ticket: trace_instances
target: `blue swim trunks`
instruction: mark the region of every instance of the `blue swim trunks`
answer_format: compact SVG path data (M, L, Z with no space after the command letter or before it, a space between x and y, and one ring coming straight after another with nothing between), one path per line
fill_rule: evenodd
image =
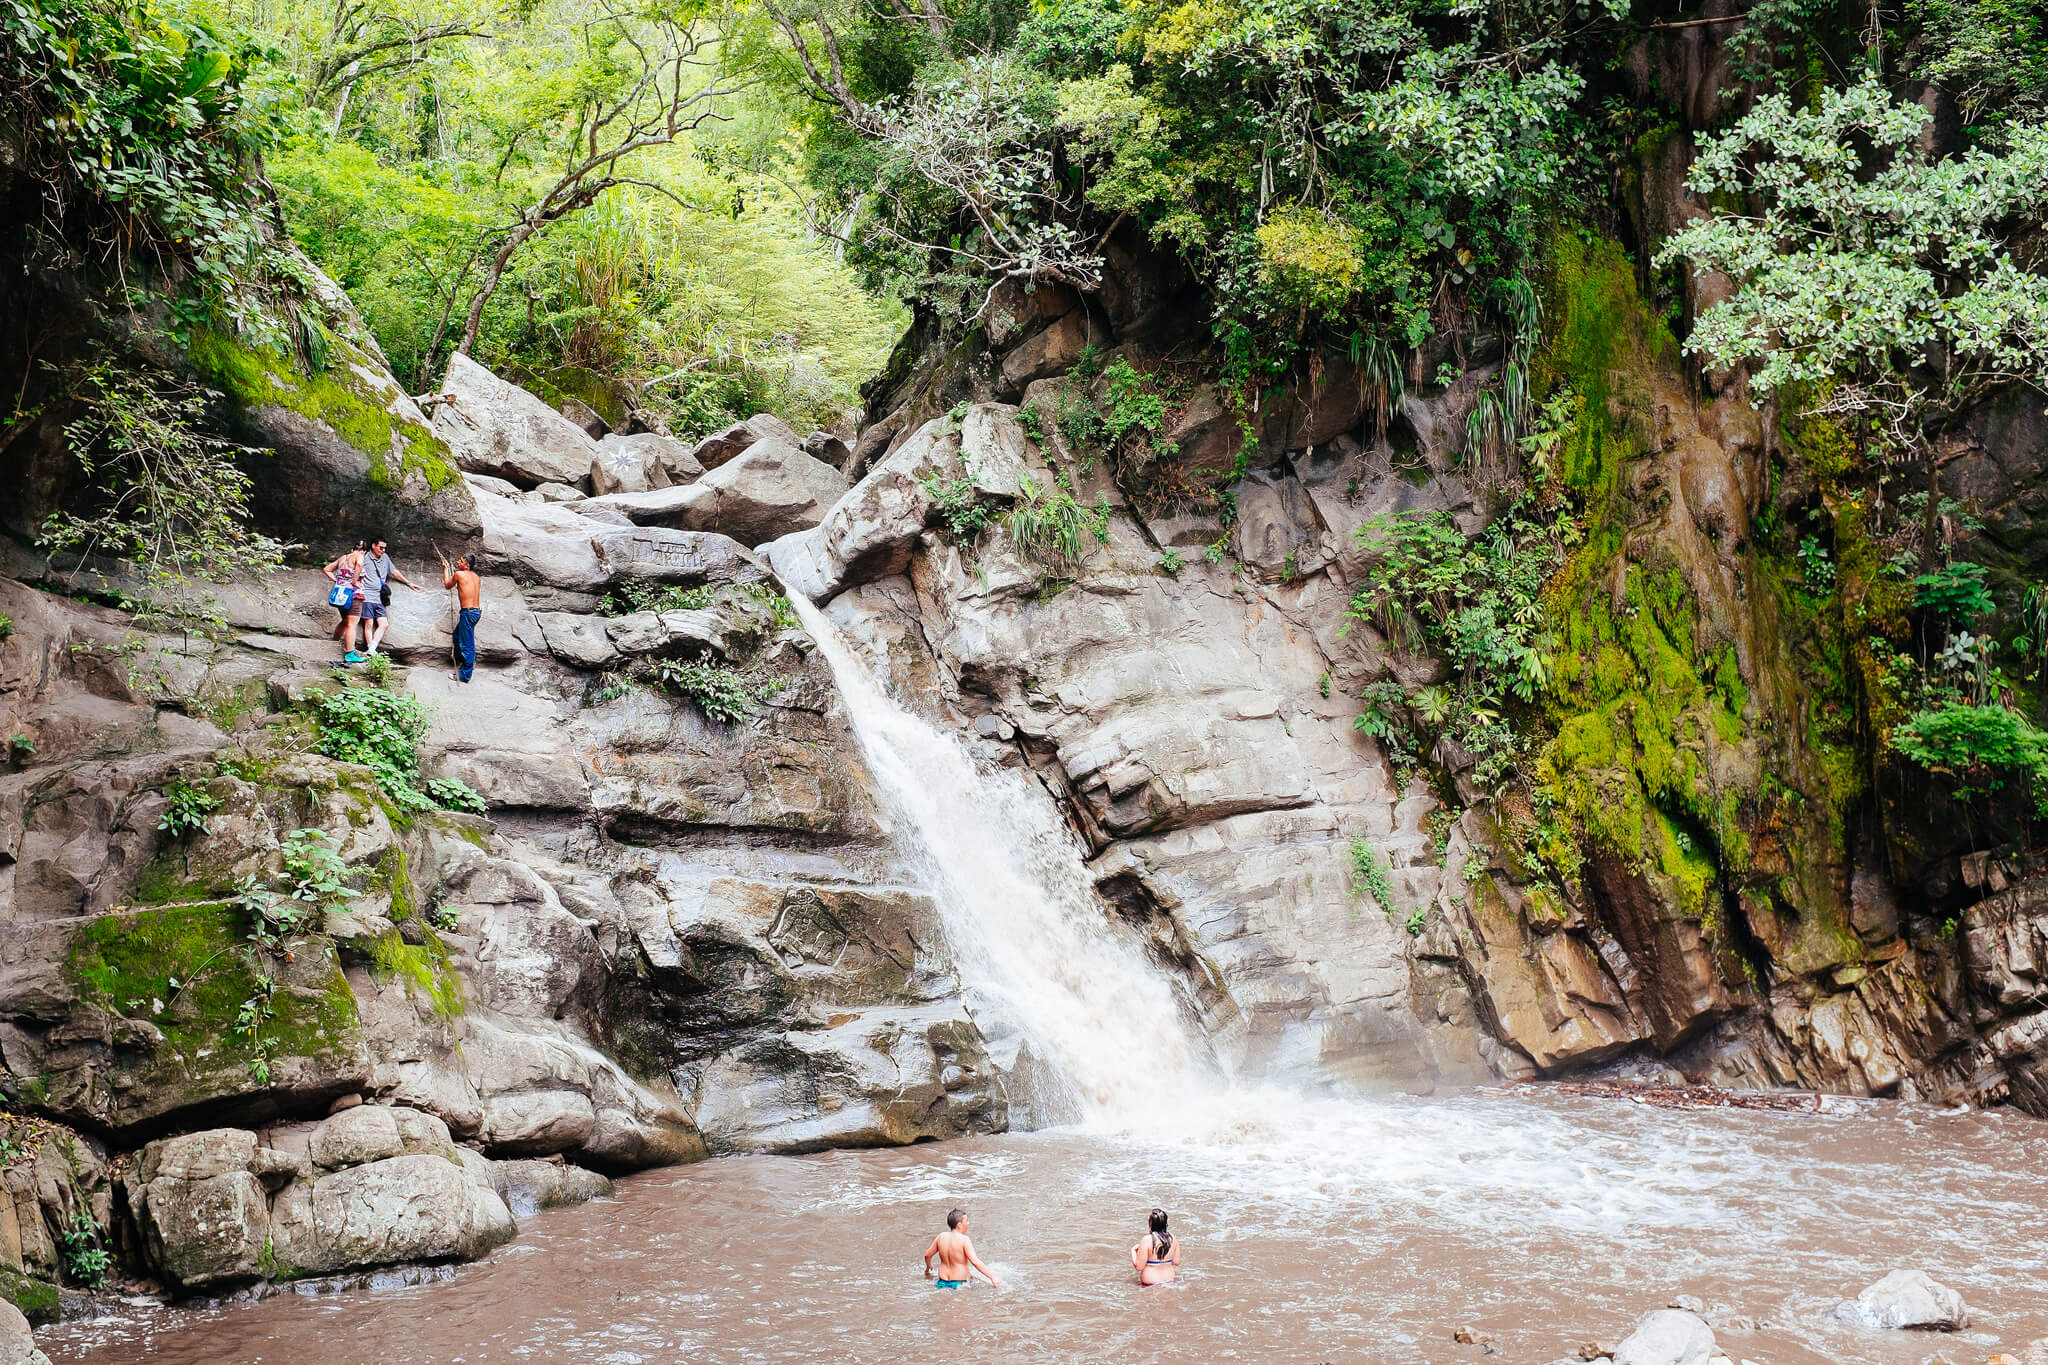
M963 1280L955 1280L935 1279L934 1286L941 1289L957 1289L967 1287L969 1281Z

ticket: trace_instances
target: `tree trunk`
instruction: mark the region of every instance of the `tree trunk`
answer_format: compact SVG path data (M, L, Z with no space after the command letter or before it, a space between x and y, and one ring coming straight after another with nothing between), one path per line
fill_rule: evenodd
M462 336L457 348L457 354L470 356L479 331L483 311L496 289L511 258L519 247L535 230L531 223L521 223L511 231L497 253L468 309Z

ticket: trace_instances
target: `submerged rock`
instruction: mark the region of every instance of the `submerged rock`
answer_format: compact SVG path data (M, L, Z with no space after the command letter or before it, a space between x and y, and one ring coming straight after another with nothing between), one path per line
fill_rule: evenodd
M1612 1357L1613 1365L1708 1365L1718 1354L1713 1331L1701 1318L1685 1310L1667 1309L1650 1314L1638 1322L1633 1332L1617 1346Z
M1969 1314L1961 1295L1919 1270L1894 1270L1866 1289L1853 1301L1845 1301L1834 1311L1837 1318L1871 1328L1955 1331L1969 1326Z

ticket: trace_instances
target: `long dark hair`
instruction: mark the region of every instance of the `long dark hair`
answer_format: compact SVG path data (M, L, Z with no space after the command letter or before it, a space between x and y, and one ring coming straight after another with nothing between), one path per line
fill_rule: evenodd
M1157 1247L1156 1258L1165 1258L1171 1254L1175 1238L1167 1231L1168 1223L1168 1214L1161 1209L1153 1208L1149 1215L1149 1225L1150 1233Z

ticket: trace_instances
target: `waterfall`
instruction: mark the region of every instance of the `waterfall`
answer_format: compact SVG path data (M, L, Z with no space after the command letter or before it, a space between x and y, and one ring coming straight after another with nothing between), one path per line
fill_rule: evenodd
M1175 989L1132 942L1115 931L1082 861L1081 848L1044 791L1019 772L977 762L960 740L935 728L893 701L831 623L800 593L792 593L795 609L832 671L854 732L909 860L928 886L975 1018L996 1048L1010 1035L1059 1089L1039 1118L1119 1125L1141 1124L1184 1103L1197 1086L1205 1056L1186 1028Z

